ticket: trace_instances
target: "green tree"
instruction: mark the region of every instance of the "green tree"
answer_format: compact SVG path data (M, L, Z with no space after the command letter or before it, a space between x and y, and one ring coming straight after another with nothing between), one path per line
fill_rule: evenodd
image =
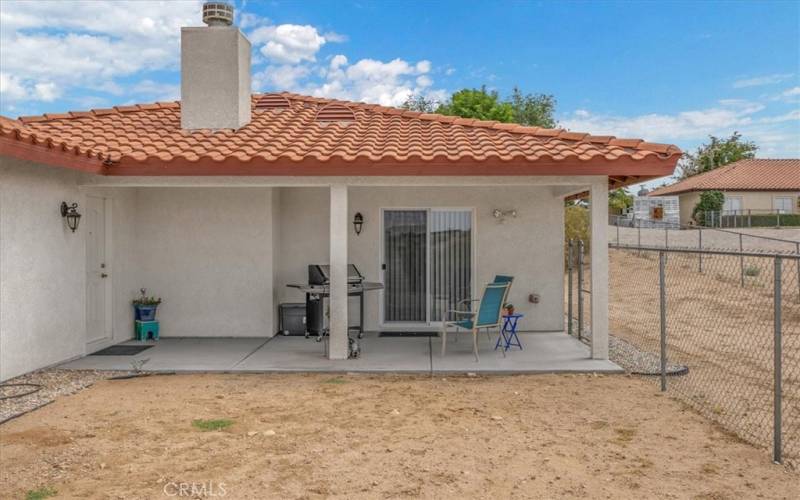
M705 220L705 214L708 212L717 212L723 209L724 201L724 195L721 191L712 190L708 191L703 191L698 202L694 208L692 214L692 219L696 222L702 224Z
M700 145L694 153L686 153L679 166L680 179L684 179L692 176L697 175L740 160L754 158L758 147L754 142L742 140L742 135L735 131L729 138L720 138L709 135L710 143Z
M422 95L411 94L406 100L401 107L406 110L416 111L424 113L433 113L439 105L438 101L431 99L429 99Z
M515 86L512 91L509 103L511 104L513 112L513 122L523 125L530 126L535 126L547 128L555 128L557 123L554 117L556 102L554 96L545 94L523 94L519 88Z
M579 240L583 240L585 245L585 249L587 253L591 246L590 219L589 209L585 206L577 204L565 205L565 259L567 259L567 254L566 247L570 239Z
M621 214L624 210L633 207L633 196L624 188L619 188L609 192L609 210L617 214Z
M454 93L448 102L441 104L435 111L440 114L485 120L491 120L510 123L514 121L514 110L510 103L501 101L499 95L496 91L487 91L484 85L479 89L463 89Z

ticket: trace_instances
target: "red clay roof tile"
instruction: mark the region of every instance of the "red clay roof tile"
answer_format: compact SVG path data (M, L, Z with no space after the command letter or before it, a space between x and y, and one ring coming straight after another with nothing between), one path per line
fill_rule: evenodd
M258 112L252 114L251 122L237 131L183 130L180 125L180 105L176 102L164 102L64 114L0 120L0 136L23 138L31 144L49 139L52 144L70 148L80 154L111 162L118 168L157 159L160 171L169 172L170 165L186 169L186 162L201 162L205 159L220 164L264 162L290 166L308 161L319 163L342 162L369 162L377 166L419 162L419 172L438 171L433 166L427 171L424 164L486 163L484 172L489 173L503 168L496 163L534 166L540 163L576 161L606 167L609 161L656 162L660 171L673 168L682 151L674 145L645 143L639 139L618 139L608 136L595 136L558 129L549 129L415 112L381 106L282 93L253 95L252 104L257 110L259 103L289 103L280 113ZM652 169L644 176L654 177Z
M725 191L740 191L758 190L781 191L795 191L800 190L800 159L746 159L686 179L668 186L661 187L649 193L650 196L672 195L692 191L718 190Z

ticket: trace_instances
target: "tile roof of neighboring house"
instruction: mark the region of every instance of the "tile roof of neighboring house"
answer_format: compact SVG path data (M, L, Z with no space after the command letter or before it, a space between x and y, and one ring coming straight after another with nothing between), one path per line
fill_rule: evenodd
M16 156L34 160L33 150L44 148L68 154L86 170L112 175L502 175L618 174L619 183L671 174L682 151L676 146L574 132L406 111L401 109L283 93L253 95L252 121L238 130L182 130L180 124L180 102L172 102L137 105L0 120L0 152L7 154L17 144Z
M705 173L693 176L674 184L656 189L647 195L653 196L672 195L692 191L716 190L729 191L757 191L761 190L776 191L793 191L800 190L800 159L746 159L710 171Z

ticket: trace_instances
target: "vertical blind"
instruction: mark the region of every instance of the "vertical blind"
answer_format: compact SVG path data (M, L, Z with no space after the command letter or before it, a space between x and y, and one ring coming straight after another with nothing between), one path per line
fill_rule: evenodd
M427 218L427 210L385 210L384 215L384 263L386 267L384 275L384 321L389 322L425 322L426 318Z
M385 210L384 215L384 261L385 267L384 322L405 322L424 323L430 321L440 321L444 312L455 308L459 301L471 299L472 240L471 212L460 210Z
M440 211L431 211L430 223L430 321L441 321L444 312L455 309L458 302L471 299L471 270L472 266L471 231L471 211ZM451 315L448 320L456 319Z

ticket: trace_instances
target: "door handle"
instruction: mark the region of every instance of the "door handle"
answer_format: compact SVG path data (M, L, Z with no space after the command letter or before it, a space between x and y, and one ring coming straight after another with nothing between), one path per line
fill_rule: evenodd
M102 278L107 278L108 276L108 274L106 273L101 273L100 276Z

